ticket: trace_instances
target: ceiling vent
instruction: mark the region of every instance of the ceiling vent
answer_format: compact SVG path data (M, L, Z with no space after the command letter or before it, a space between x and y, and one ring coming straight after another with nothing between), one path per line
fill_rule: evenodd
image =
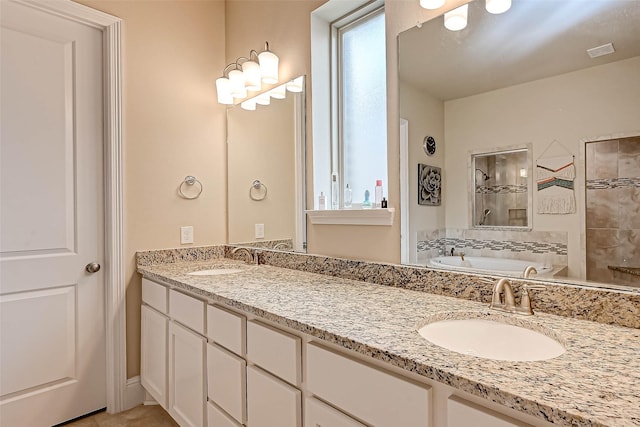
M615 50L612 44L613 43L607 43L607 44L592 48L586 50L590 58L595 58L606 55L611 54L615 52Z

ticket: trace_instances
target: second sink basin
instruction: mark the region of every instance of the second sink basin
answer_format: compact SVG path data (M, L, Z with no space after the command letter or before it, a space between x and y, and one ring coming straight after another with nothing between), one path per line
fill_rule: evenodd
M231 274L238 273L243 271L242 269L228 268L213 268L215 269L200 270L187 273L188 275L201 276L211 276L218 275Z
M542 333L523 327L492 320L477 318L467 318L463 319L451 319L435 321L424 326L417 331L421 336L436 345L460 353L489 359L511 361L536 361L552 359L563 354L566 350L562 344L554 339Z

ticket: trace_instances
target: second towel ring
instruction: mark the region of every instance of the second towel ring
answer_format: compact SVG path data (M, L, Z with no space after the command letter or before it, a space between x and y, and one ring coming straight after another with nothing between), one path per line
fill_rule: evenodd
M178 192L181 197L185 199L195 199L199 197L203 190L203 184L193 176L186 176L184 180L178 188ZM183 193L183 187L185 184L190 187L197 183L199 186L199 190L194 195L188 196Z
M260 201L264 200L267 194L267 187L259 180L254 180L249 190L249 195L251 199L255 201Z

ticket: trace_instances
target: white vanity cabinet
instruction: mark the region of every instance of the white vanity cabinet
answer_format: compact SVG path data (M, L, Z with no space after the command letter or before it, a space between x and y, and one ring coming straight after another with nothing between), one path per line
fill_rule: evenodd
M205 302L193 297L169 288L164 285L142 278L141 336L141 383L150 395L183 427L203 427L205 423L205 404L206 400L205 381L205 362L206 340L203 335L205 330Z
M301 338L277 329L255 321L248 321L247 326L247 360L252 365L247 368L247 407L248 427L302 427L302 392L297 388L301 383Z
M352 418L330 406L322 402L317 399L309 397L305 399L304 410L304 425L311 427L365 427L365 425L360 423Z
M208 423L209 427L215 427L238 426L246 423L247 418L246 405L246 362L244 358L246 345L246 317L217 306L208 305L207 310L207 336L209 340L207 347L207 389L209 418Z
M306 386L310 392L356 418L376 427L395 427L399 426L430 427L431 413L431 387L408 380L320 346L310 342L306 347Z
M491 410L480 406L454 395L450 397L447 402L447 427L467 427L472 425L475 427L533 427L529 424L527 424Z
M168 400L167 389L168 385L167 376L167 344L169 319L167 315L168 309L168 289L164 286L143 278L142 283L141 332L141 384L147 391L163 408L167 410Z

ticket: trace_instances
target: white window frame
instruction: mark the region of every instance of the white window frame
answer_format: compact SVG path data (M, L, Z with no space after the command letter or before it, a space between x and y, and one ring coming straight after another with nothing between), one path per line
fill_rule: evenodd
M331 97L332 101L331 116L332 123L331 152L331 176L335 170L339 176L338 200L340 210L344 207L344 191L345 184L343 180L345 175L344 152L344 134L343 89L344 83L343 74L343 47L342 38L344 34L353 28L385 13L384 4L378 0L368 3L331 23L331 79L336 83L331 85L332 91ZM387 182L387 176L383 181Z
M375 225L391 225L393 221L394 209L356 210L358 209L317 211L318 205L318 197L322 191L327 198L327 203L330 207L330 201L332 165L337 164L333 157L338 151L332 147L332 141L337 141L337 132L334 125L336 118L332 113L338 100L337 96L338 90L333 67L337 66L335 51L332 47L332 26L349 16L353 19L358 18L352 12L359 11L361 17L384 6L384 0L330 0L311 13L311 61L312 119L313 193L312 199L308 201L308 214L312 224Z

